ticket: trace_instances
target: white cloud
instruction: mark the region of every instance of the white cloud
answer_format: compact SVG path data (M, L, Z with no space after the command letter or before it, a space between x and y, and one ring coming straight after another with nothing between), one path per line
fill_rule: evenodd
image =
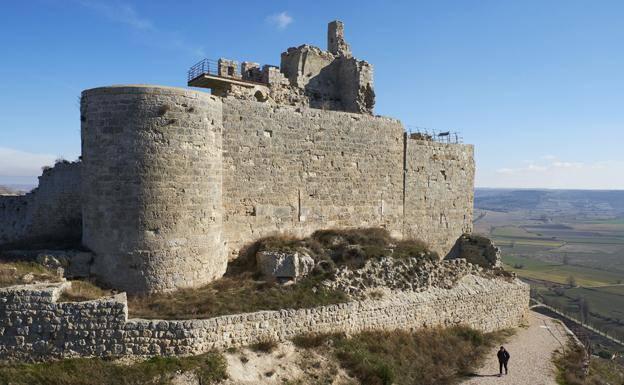
M560 160L553 156L540 157L541 161L530 161L519 167L505 167L494 170L483 170L477 167L477 185L483 187L539 188L577 189L624 189L624 161L617 160L597 162L581 162Z
M293 17L288 14L286 11L271 15L266 18L267 22L275 26L279 29L282 30L286 28L294 21Z
M42 172L41 168L44 166L48 166L53 165L57 156L46 154L31 153L4 147L0 147L0 176L9 176L13 177L18 176L39 176Z
M203 47L192 44L187 41L176 32L165 31L157 27L153 21L140 15L131 5L121 0L112 0L108 1L100 0L75 0L81 5L93 11L103 17L113 22L123 24L149 37L146 41L146 44L152 46L156 44L160 47L164 46L170 49L184 52L197 57L203 57L205 54Z

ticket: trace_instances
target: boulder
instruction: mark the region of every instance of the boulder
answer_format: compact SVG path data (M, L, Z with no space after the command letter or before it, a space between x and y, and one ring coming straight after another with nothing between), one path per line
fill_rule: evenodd
M458 259L464 259L468 262L482 267L488 269L498 269L502 268L501 252L499 248L495 246L493 242L488 238L482 236L471 234L463 234L456 242L452 250L446 258L447 260Z
M276 251L268 250L259 252L256 254L256 260L259 271L267 278L272 279L285 280L296 280L305 276L311 272L315 265L315 261L309 254L304 251Z

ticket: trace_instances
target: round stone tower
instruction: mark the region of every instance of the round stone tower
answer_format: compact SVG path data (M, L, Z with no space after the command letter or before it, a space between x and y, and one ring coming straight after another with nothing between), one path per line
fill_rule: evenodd
M134 293L164 291L199 286L223 275L227 262L222 236L222 108L220 99L205 93L185 89L142 85L104 87L87 90L82 93L81 106L83 221L83 243L96 254L93 268L97 279L111 287Z

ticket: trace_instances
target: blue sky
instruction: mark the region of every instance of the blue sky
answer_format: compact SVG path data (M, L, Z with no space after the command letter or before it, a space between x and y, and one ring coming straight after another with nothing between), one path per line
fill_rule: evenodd
M367 60L375 66L376 113L401 119L406 124L461 132L466 142L475 144L477 167L477 186L624 189L624 49L624 1L507 1L503 0L461 1L237 1L233 2L108 0L34 0L3 2L0 19L0 184L34 181L42 165L52 163L57 156L75 160L80 150L78 97L82 89L112 84L139 83L185 86L186 69L203 57L225 57L279 65L279 54L288 47L308 43L325 48L327 22L336 18L345 21L346 36L356 57Z

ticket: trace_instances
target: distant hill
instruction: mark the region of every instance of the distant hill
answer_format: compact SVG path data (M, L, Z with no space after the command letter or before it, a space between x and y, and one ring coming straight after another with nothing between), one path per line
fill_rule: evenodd
M22 195L27 191L24 189L17 188L13 187L5 186L0 185L0 195Z
M624 191L618 190L556 190L504 189L489 189L477 188L475 192L475 208L479 209L503 212L518 211L534 211L556 216L602 217L613 218L619 218L624 217Z

